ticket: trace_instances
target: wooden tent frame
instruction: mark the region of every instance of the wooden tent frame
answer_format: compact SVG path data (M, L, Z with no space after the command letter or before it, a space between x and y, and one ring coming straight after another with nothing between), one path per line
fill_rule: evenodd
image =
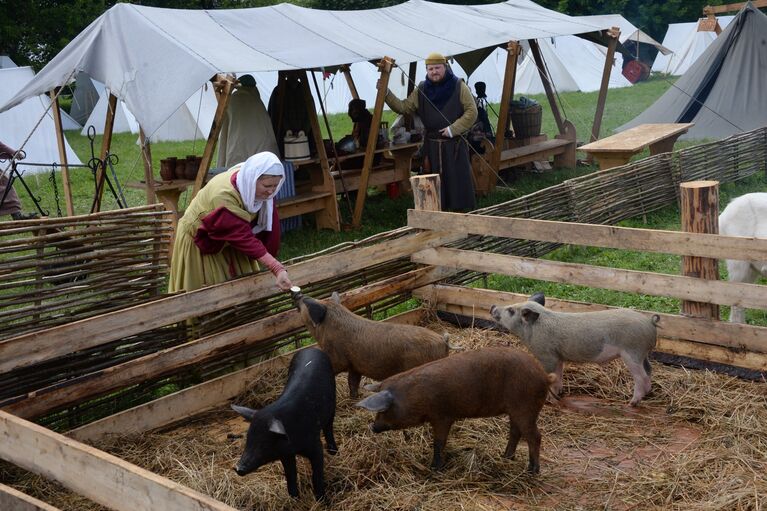
M513 97L516 68L520 47L517 41L507 43L507 57L495 143L491 154L476 165L477 190L483 194L493 190L500 169L542 159L554 154L556 165L575 167L575 127L561 117L550 78L545 69L537 41L529 40L530 45L559 133L555 140L539 144L533 143L516 150L504 149L506 128L509 122L510 101ZM280 72L283 76L289 74L301 77L318 155L322 169L321 178L314 180L312 194L289 200L289 216L310 212L316 212L317 227L339 231L341 225L333 177L331 176L328 156L325 152L314 101L308 87L308 70ZM201 189L210 167L229 100L237 82L229 75L219 73L211 78L218 103L192 190L192 198ZM359 180L359 190L366 190L370 180L386 94L394 60L385 56L378 63L380 78L373 111L373 120ZM141 128L140 133L144 170L144 186L148 203L160 198L178 221L177 201L183 187L171 186L157 187L153 176L150 144ZM620 31L617 27L602 32L609 41L590 140L598 139L606 100L610 72ZM57 94L53 91L51 95L53 99L56 135L62 160L62 176L68 216L74 214L66 157L63 153L63 132L61 126ZM110 149L117 98L110 92L100 156L103 162ZM99 168L96 177L97 186L92 211L100 211L106 169ZM358 193L353 212L352 227L359 228L367 193ZM340 68L355 99L359 96L347 65ZM415 73L415 63L410 63L411 78ZM410 92L414 84L407 85Z
M712 303L767 308L767 295L759 285L623 270L445 247L472 234L703 257L767 259L767 240L716 235L617 227L606 225L410 210L407 224L413 230L399 238L349 250L340 258L336 253L317 257L289 267L295 283L303 285L336 275L345 274L403 257L425 266L343 293L341 300L352 310L405 291L426 301L436 309L489 320L489 304L521 301L526 295L443 284L439 282L463 269L517 276L535 275L540 280L572 283L636 293L667 296ZM25 420L164 374L167 370L195 364L220 354L226 344L263 342L303 324L296 310L291 310L116 366L100 377L46 393L34 393L0 410L0 434L15 440L0 443L0 457L53 480L99 503L118 510L173 509L231 510L220 502L84 444L113 433L132 434L160 428L227 403L266 370L287 366L290 354L256 364L91 423L61 435ZM273 295L271 277L263 274L244 278L19 337L0 343L2 371L58 357L64 352L96 346L145 330L228 307L243 300ZM763 371L767 370L767 328L662 313L663 328L656 350ZM562 310L600 310L605 306L546 298L549 306ZM0 486L0 499L14 499L39 509L49 509ZM412 323L422 319L422 308L389 319ZM45 458L55 452L56 464Z

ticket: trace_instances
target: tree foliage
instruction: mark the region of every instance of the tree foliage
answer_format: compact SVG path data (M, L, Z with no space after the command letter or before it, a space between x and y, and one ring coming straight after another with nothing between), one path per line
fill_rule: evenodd
M113 0L2 0L0 4L0 54L8 54L18 65L31 65L37 69L41 68L86 27L105 11L117 2ZM539 5L571 15L605 14L616 13L621 14L635 25L660 41L669 23L694 20L701 16L703 7L709 4L723 4L722 0L538 0ZM138 0L129 3L169 8L208 9L255 7L280 3L281 0ZM396 5L403 0L292 0L293 3L308 7L339 10L368 9ZM494 3L494 0L441 0L442 3L459 4Z

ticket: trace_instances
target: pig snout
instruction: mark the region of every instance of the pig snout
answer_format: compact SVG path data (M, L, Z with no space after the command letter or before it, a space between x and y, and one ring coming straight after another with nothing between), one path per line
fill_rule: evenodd
M377 422L374 422L369 424L369 430L373 433L381 433L390 429L392 429L391 428L382 424Z
M498 321L500 320L501 312L499 308L495 305L492 305L490 309L490 313L494 320Z
M249 471L243 467L239 464L238 464L234 466L234 468L235 472L240 476L244 476L248 474Z

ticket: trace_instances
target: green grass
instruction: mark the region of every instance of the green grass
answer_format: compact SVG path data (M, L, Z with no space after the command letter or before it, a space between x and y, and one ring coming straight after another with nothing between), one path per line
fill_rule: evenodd
M405 196L392 200L385 193L371 192L365 204L362 227L356 230L336 232L315 230L310 217L304 216L302 229L285 233L280 256L282 260L315 252L342 242L359 240L374 234L400 227L406 223L406 211L412 204L412 198ZM666 312L678 312L679 305L677 300L533 281L495 275L488 279L489 287L527 293L542 290L551 296ZM546 257L562 261L673 274L679 274L680 262L678 256L578 247L564 247ZM649 80L627 88L609 90L600 135L607 136L615 128L630 120L650 105L672 85L665 77L654 77ZM593 167L584 166L573 169L564 169L540 174L518 173L505 179L510 187L500 187L488 196L479 199L478 206L484 207L513 199L593 171ZM579 140L587 141L594 115L598 93L559 93L563 116L575 124ZM121 158L115 169L122 182L137 181L144 177L136 134L115 134L111 150ZM175 143L165 142L152 145L155 176L159 176L159 160L168 157L202 153L204 140ZM72 170L72 185L76 212L82 214L89 210L92 199L93 183L89 169ZM647 215L646 225L639 219L626 221L621 225L658 229L679 230L679 213L675 206ZM764 176L756 176L737 184L722 185L720 192L722 204L740 194L767 188ZM46 174L27 178L53 216L56 214L52 188ZM329 122L336 141L351 131L351 122L345 114L329 115ZM75 132L66 134L72 147L84 162L91 158L89 140ZM556 133L556 126L544 95L533 95L544 107L542 130L552 138ZM124 188L129 205L140 205L146 201L143 190ZM765 313L749 311L749 321L767 324ZM339 204L343 218L347 220L352 216L347 202L341 197ZM103 209L115 208L116 204L106 191ZM395 114L386 111L383 119L392 123ZM490 112L491 122L495 121L493 111L499 111L496 103ZM101 143L101 136L94 141L97 154ZM679 142L677 148L693 145L689 142ZM60 176L56 176L60 195L62 188ZM30 211L28 198L22 195L22 200ZM182 195L181 208L187 203ZM326 130L321 119L323 135Z

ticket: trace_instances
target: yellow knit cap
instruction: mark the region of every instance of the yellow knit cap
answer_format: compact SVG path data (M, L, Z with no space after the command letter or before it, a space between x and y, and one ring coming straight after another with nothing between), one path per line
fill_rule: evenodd
M425 65L446 64L447 62L446 56L436 52L434 52L429 54L425 60Z

